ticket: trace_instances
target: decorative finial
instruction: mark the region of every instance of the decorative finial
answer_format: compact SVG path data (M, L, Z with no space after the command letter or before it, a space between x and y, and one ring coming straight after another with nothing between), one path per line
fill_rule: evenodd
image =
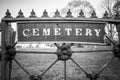
M96 13L94 9L93 11L90 18L98 18L96 15Z
M22 10L20 8L20 12L19 10L17 18L24 18L24 16Z
M59 13L58 8L55 13L54 17L61 17L60 15L60 11Z
M106 10L103 16L103 18L108 19L109 18L108 13Z
M43 13L42 17L49 17L48 15L48 11L47 13L46 8Z
M71 13L70 8L67 13L66 17L73 17L72 15L72 11Z
M34 9L32 9L31 15L29 17L31 18L36 17L36 12L35 14Z
M8 8L6 14L5 12L6 16L3 18L12 18L11 13L10 14L9 10Z
M85 18L83 10L81 10L78 17L83 18Z

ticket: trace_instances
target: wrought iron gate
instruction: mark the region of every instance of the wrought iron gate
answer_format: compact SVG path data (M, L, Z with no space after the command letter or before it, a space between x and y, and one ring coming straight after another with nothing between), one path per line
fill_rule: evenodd
M103 24L102 23L112 24L116 25L118 32L120 32L120 27L119 29L120 22L119 18L120 15L118 15L119 13L116 14L113 20L108 17L108 15L106 11L103 17L104 18L97 18L95 11L92 13L90 18L85 18L83 11L80 12L78 17L73 17L71 12L72 11L68 10L66 17L61 17L61 16L58 10L56 10L54 17L49 17L47 11L45 10L42 17L37 17L33 9L29 17L30 18L25 18L22 11L21 10L18 12L18 16L15 18L12 17L10 12L7 9L6 15L2 20L2 24L1 22L2 28L2 41L1 60L1 80L10 80L12 65L12 61L15 61L20 67L24 71L29 75L29 79L32 80L42 80L42 78L47 71L55 64L59 61L63 61L64 63L64 80L67 80L66 69L66 63L69 59L70 60L82 70L86 75L86 77L90 79L91 80L96 80L100 77L100 73L110 64L112 60L116 58L120 59L120 44L115 42L107 36L105 36L113 45L113 49L111 50L105 50L87 51L76 51L71 49L71 48L74 44L74 40L72 41L66 40L68 41L61 41L62 45L59 45L58 42L60 41L54 42L53 42L57 49L56 51L49 51L51 52L45 51L38 51L40 52L34 51L24 51L16 50L15 48L15 44L16 46L17 42L15 42L15 32L13 31L9 28L10 24L10 23L17 22L15 23L23 22L27 23L36 22L41 22L41 24L47 21L49 23L54 23L69 22L69 24L72 23L79 23L84 22L85 24L90 23L95 25L95 23ZM57 58L42 74L34 75L30 74L15 58L16 53L33 53L43 54L45 53L50 54L54 54L58 57ZM109 60L102 68L98 73L94 74L95 75L89 73L82 68L80 64L79 64L71 57L73 53L83 53L90 52L88 53L97 52L107 52L112 50L114 57ZM102 45L100 44L95 44L98 45ZM26 30L27 32L30 30ZM25 36L27 36L26 34ZM90 33L89 34L90 36ZM49 43L49 40L48 41ZM67 44L68 43L70 44Z

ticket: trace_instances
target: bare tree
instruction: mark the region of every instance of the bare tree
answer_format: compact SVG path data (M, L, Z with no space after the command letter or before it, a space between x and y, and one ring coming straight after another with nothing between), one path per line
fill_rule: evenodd
M117 1L115 5L113 7L113 11L115 12L119 12L120 14L120 1Z
M61 14L64 15L67 13L68 9L70 9L74 16L75 14L75 16L78 15L81 10L83 10L83 12L84 12L86 16L90 16L94 8L93 7L88 1L74 0L73 0L67 4L66 7L61 10Z
M110 18L111 17L114 15L114 5L120 0L102 0L101 5L101 10L103 14L106 10L108 13Z

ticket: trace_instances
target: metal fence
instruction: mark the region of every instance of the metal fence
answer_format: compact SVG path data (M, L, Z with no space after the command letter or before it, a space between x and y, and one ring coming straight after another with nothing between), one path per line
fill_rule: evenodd
M42 80L42 78L47 72L49 70L58 62L61 61L63 61L64 69L64 80L67 80L66 63L69 59L70 60L85 73L86 77L91 80L97 80L100 76L100 75L103 71L111 62L112 61L116 58L120 59L120 45L119 43L115 43L110 37L106 36L105 36L107 40L111 42L113 44L113 48L110 50L101 50L85 51L72 49L70 48L74 45L74 41L67 44L68 42L65 42L60 45L58 43L54 43L54 44L57 48L57 50L49 51L35 51L31 50L24 51L20 50L16 50L15 45L18 43L16 42L15 41L15 32L9 28L10 24L10 23L27 22L47 22L67 22L71 23L71 22L75 23L74 22L94 23L105 23L112 24L116 25L118 32L120 32L120 27L119 29L120 21L120 16L118 12L116 14L112 19L110 18L109 17L107 11L105 11L105 13L103 16L103 18L98 18L94 10L90 17L91 18L85 18L84 12L81 10L78 17L74 17L73 18L72 13L69 9L65 17L63 17L61 16L59 11L57 9L54 16L53 17L49 17L48 12L45 10L43 13L42 17L37 17L33 9L29 16L30 17L26 18L21 9L18 13L18 16L15 18L12 17L8 9L4 18L3 18L1 23L2 27L1 31L2 33L2 37L1 35L2 40L1 42L2 46L1 55L1 80L11 80L11 76L12 64L13 61L28 75L30 80ZM17 53L29 53L46 54L54 54L58 57L57 58L43 73L37 75L33 75L24 68L15 57ZM72 55L75 53L83 53L104 52L109 52L109 51L113 52L113 56L97 73L93 75L94 74L89 73L81 67L81 65L77 63L77 61L72 58ZM90 43L89 45L91 45Z

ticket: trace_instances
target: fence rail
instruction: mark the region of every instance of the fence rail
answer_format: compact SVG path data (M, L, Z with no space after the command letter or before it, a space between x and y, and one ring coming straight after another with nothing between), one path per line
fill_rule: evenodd
M119 18L120 19L119 15L117 12L113 18L108 17L108 14L106 10L105 13L104 13L102 18L98 18L96 15L96 13L94 9L93 12L92 12L90 17L88 18L86 18L83 11L81 10L79 13L78 17L75 17L73 16L71 10L70 12L70 8L66 14L66 16L64 17L61 16L59 11L57 9L54 16L53 17L49 17L48 14L49 13L45 10L43 11L43 15L41 17L37 17L35 12L32 8L32 12L31 12L29 17L25 17L21 9L20 10L18 13L17 17L15 18L12 17L10 11L9 12L8 8L5 16L2 20L2 21L11 22L26 21L47 21L51 22L52 21L57 21L55 22L60 21L69 21L73 22L78 21L84 21L99 22L106 22L115 23L119 23L120 22Z
M66 17L39 17L35 18L4 18L1 20L8 22L12 22L25 21L29 21L27 22L32 21L38 21L45 22L43 21L54 22L69 22L67 21L74 22L80 22L78 21L82 22L80 21L84 22L88 21L91 22L100 22L98 23L102 22L115 23L119 23L120 21L119 19L111 19L97 18L86 18L72 17L74 18Z

